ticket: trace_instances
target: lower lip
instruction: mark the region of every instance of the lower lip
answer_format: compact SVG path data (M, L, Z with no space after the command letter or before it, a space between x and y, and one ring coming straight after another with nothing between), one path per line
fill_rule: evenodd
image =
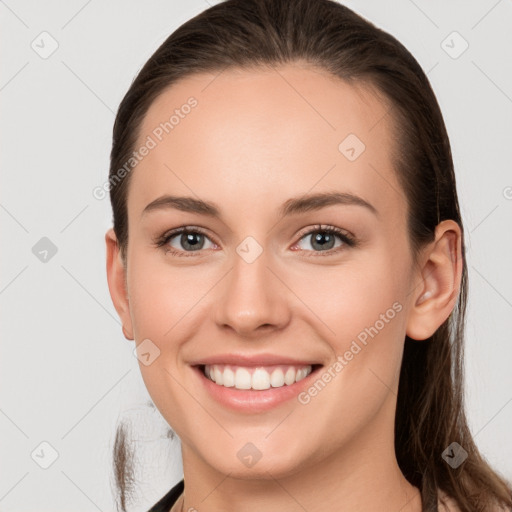
M208 393L218 402L227 407L238 411L247 412L260 412L269 410L297 396L301 392L310 385L311 381L315 378L320 367L315 367L311 373L303 379L293 384L275 388L270 388L266 390L242 390L232 387L226 387L215 383L205 376L201 367L193 367L193 369L199 376Z

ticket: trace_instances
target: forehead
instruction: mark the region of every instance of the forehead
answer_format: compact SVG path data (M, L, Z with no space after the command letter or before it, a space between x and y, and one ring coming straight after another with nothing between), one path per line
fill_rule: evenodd
M134 169L128 196L129 209L141 212L146 204L163 194L181 194L192 195L221 204L237 206L251 211L264 200L267 209L273 207L269 198L275 198L276 209L289 197L312 191L341 190L357 193L381 209L390 208L401 194L393 166L391 154L394 142L388 103L372 89L361 84L350 84L312 66L288 65L272 69L230 70L209 74L192 75L169 87L151 105L143 121L135 150L145 145L150 148Z

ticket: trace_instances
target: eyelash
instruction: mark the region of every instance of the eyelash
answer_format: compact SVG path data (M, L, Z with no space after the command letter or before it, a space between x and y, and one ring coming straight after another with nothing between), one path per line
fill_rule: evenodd
M355 238L340 229L333 226L325 226L317 225L306 232L301 234L299 241L307 236L317 232L336 235L341 239L343 245L334 249L330 249L326 251L305 251L315 253L312 257L323 256L329 256L344 250L346 246L352 248L357 247L358 243ZM197 256L193 253L199 253L202 251L179 251L165 246L173 238L178 235L185 234L201 234L208 238L210 238L206 232L202 228L195 226L187 226L181 227L165 233L155 240L155 246L164 249L165 254L169 253L174 256L181 257L186 257Z

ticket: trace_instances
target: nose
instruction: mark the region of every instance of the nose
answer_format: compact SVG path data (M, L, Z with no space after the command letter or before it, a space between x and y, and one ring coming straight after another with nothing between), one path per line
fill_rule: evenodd
M290 322L291 312L289 301L291 293L284 283L284 276L279 276L279 272L270 266L271 262L265 251L256 260L249 263L236 253L233 266L226 276L219 285L215 311L215 320L218 326L224 330L230 329L240 337L251 339L260 338L265 333L269 333L282 329Z

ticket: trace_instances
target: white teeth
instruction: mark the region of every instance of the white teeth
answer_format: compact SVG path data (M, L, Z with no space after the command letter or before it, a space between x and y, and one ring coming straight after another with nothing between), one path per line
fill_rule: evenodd
M236 369L235 378L235 388L240 389L251 389L251 375L248 370L240 367ZM215 381L218 384L222 384L222 381L219 382L216 378Z
M245 390L251 389L256 390L265 390L271 388L283 387L285 385L290 385L303 379L309 375L312 370L312 366L308 365L303 367L285 366L279 366L269 372L266 368L260 367L247 367L220 365L206 365L204 369L204 374L217 384L238 389Z
M270 388L270 376L268 372L261 368L257 368L254 372L252 376L252 388L256 390L262 390Z
M306 377L308 373L306 369L302 368L297 371L296 381L299 381Z
M218 367L214 367L214 378L215 382L219 384L223 384L223 373Z
M283 371L279 368L272 372L270 379L270 383L272 387L281 387L284 385L285 381Z
M225 368L223 375L223 385L226 387L234 387L235 385L235 375L233 371L229 368Z
M286 385L290 385L294 383L296 380L296 372L294 368L290 367L284 376L284 380Z

